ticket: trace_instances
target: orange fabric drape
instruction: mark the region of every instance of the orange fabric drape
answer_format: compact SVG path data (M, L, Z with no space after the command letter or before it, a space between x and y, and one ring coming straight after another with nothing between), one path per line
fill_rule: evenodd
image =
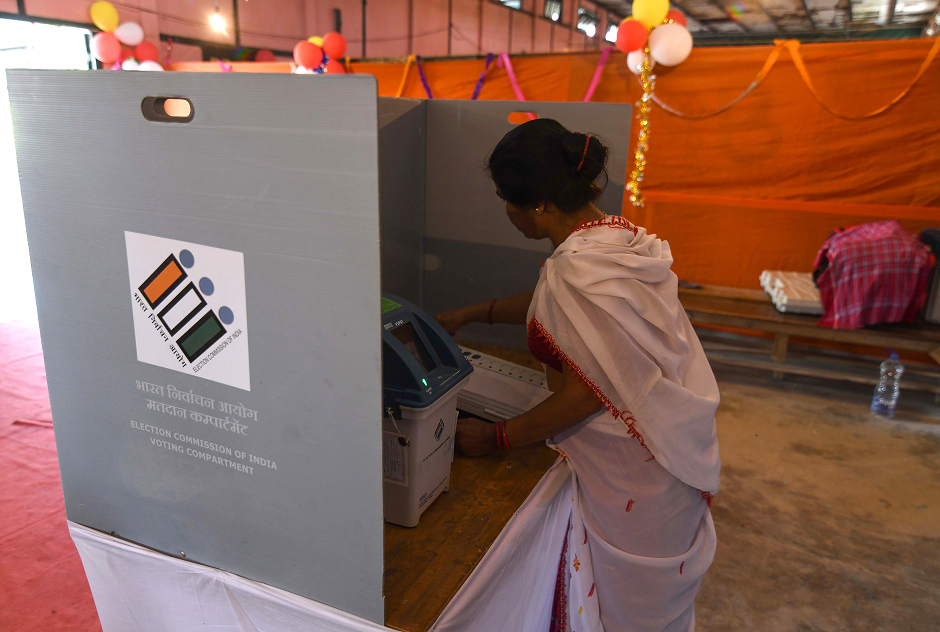
M623 214L671 242L679 277L702 283L756 288L762 269L810 270L815 254L833 228L894 217L913 232L940 222L940 58L928 66L912 89L892 107L867 119L851 120L830 114L820 103L847 117L862 117L890 103L912 83L930 53L934 40L802 44L797 51L816 95L810 92L790 51L782 53L754 90L727 110L707 118L681 118L655 105L651 117L651 144L643 189L648 201L644 210L625 205ZM692 117L713 112L737 98L765 68L774 46L695 48L687 61L675 68L657 67L656 94L665 104ZM580 54L512 58L521 89L529 101L581 101L592 77L600 52ZM469 99L485 63L483 59L425 61L423 70L436 98ZM592 102L636 102L641 90L618 51L610 56ZM402 83L404 63L351 62L353 72L375 74L381 96L394 96ZM503 69L491 68L478 99L516 100ZM401 96L423 98L425 94L416 71L405 76Z

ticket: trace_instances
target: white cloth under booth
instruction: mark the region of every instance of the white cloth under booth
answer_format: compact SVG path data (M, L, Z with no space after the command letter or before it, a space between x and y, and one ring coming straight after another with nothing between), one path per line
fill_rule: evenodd
M375 632L389 629L343 611L291 593L217 569L169 556L69 521L69 530L81 558L104 632L179 632L207 629L220 632Z

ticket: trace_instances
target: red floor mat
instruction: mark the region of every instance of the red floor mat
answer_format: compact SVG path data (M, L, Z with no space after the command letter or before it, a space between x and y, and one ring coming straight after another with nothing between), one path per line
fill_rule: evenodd
M68 533L39 335L34 327L16 323L0 323L0 518L0 631L83 631L102 630L80 559Z

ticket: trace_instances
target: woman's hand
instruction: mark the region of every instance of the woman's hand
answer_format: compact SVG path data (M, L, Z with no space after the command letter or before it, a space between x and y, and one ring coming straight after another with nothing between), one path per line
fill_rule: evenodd
M440 325L445 329L450 336L454 336L458 330L465 326L473 321L472 315L469 312L469 308L458 309L440 313L435 318Z
M457 446L461 453L470 457L484 456L497 450L496 429L495 424L488 423L479 419L471 417L457 420L456 440Z

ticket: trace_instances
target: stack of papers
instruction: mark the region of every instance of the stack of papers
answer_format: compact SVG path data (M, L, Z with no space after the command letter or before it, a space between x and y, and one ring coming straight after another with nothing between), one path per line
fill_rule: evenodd
M806 273L779 271L763 271L760 276L760 281L763 288L770 296L774 305L779 312L822 315L824 311L819 291L815 284L811 273Z

